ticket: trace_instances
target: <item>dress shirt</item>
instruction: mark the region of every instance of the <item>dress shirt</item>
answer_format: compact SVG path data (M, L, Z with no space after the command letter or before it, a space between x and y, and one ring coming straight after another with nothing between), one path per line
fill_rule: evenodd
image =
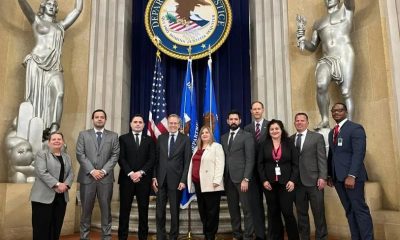
M101 132L102 134L101 133L102 140L104 137L104 128L100 129L98 129L94 128L94 130L97 137L97 132ZM101 169L102 172L106 175L107 175L107 172L103 169ZM91 171L90 172L91 175L95 169Z
M234 140L236 136L236 135L240 129L240 126L239 128L233 131L234 130L230 130L229 135L228 144L229 142L231 137L231 133L234 132L233 139Z
M259 126L261 131L263 125L264 119L261 119L261 120L257 122L255 119L254 124L254 128L256 131L256 124L258 123L261 125Z
M137 144L140 146L142 134L142 132L136 132L132 131L133 136L136 142L136 134L138 134L139 143Z
M308 130L307 128L306 130L302 132L298 132L296 133L295 144L297 140L299 134L302 134L301 139L300 150L302 150L304 143Z

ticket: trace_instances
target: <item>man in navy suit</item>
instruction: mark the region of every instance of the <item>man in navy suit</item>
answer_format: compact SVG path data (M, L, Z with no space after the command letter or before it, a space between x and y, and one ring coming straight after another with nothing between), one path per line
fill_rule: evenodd
M170 227L169 240L177 240L179 233L179 205L181 200L183 188L186 188L187 178L191 156L191 149L189 137L183 134L178 131L181 121L180 117L175 114L168 115L168 132L159 136L156 148L156 160L153 174L152 187L156 194L156 218L157 240L166 240L166 212L167 200L170 204L170 208L171 222Z
M332 116L337 124L329 133L328 177L328 186L334 186L345 210L350 229L352 240L362 239L363 240L373 240L373 226L369 208L365 202L364 189L365 182L367 179L367 173L364 164L364 159L366 151L366 135L363 127L359 124L353 122L347 119L347 108L345 104L341 103L336 103L331 110Z
M150 136L143 134L144 124L143 116L139 114L133 116L130 125L132 130L133 131L119 137L120 147L120 153L118 162L121 168L119 175L118 181L120 188L120 210L118 234L119 240L125 240L128 238L130 214L132 206L132 202L135 195L137 200L139 216L138 237L139 240L146 240L148 236L148 218L149 198L151 189L152 173L155 161L155 144Z

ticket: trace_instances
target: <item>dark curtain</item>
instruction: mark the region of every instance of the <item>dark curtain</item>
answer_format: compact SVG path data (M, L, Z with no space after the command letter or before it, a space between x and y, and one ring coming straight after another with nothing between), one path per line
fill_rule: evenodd
M219 114L219 121L221 129L221 134L225 133L228 129L226 122L227 115L231 109L238 109L242 114L242 127L251 121L251 117L249 112L251 100L250 79L249 32L249 11L248 0L230 0L233 16L232 28L229 36L225 43L212 55L213 63L213 78ZM150 94L153 76L155 59L156 48L151 42L145 30L144 17L145 10L148 0L133 0L132 63L131 102L130 112L131 116L138 113L142 114L147 122L150 105ZM187 61L174 59L166 55L162 54L163 65L165 69L166 91L168 114L175 113L179 114L180 110L180 103L182 88L186 70ZM194 60L192 67L198 106L197 109L200 125L202 125L202 118L203 102L207 65L207 58Z

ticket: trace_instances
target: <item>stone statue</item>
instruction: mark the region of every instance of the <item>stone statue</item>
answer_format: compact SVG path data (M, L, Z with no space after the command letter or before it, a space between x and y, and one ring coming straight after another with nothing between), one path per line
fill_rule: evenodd
M64 33L78 18L83 8L83 0L75 0L75 7L62 21L56 21L56 17L58 10L58 5L57 0L42 0L37 15L32 9L27 0L17 0L24 14L32 26L35 41L35 45L31 53L27 55L24 61L24 65L26 68L26 78L25 101L20 105L18 115L15 119L6 138L7 155L9 159L8 177L10 182L21 183L34 181L33 166L34 157L35 153L48 145L43 143L49 134L58 130L60 125L63 108L64 82L61 63L62 46L64 39Z
M64 39L64 32L76 21L82 10L83 4L83 0L76 0L74 9L68 14L64 20L56 21L56 15L58 11L58 4L56 0L43 0L40 5L39 11L36 15L27 1L28 0L18 0L20 6L25 16L32 25L33 32L36 43L31 53L27 55L24 61L26 68L26 87L25 100L32 103L34 111L34 116L41 118L44 122L44 126L50 133L59 130L63 108L64 82L61 63L62 46Z
M318 61L315 72L317 91L317 102L322 120L314 129L329 128L329 106L330 102L329 98L328 89L330 82L334 81L340 88L342 96L348 109L348 118L351 119L354 111L354 105L352 95L352 85L354 73L354 63L355 55L350 36L352 28L355 5L354 0L344 0L342 4L339 0L325 0L326 5L329 13L314 23L311 40L305 39L305 29L306 21L303 16L297 16L297 44L301 51L305 49L312 52L316 50L321 42L323 55Z

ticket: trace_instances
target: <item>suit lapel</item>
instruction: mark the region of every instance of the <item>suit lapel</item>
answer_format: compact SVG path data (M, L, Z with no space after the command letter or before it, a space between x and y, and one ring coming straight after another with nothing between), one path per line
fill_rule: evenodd
M301 149L300 153L303 152L303 149L310 144L312 137L312 135L310 131L307 131L307 134L305 135L304 144L303 142L303 147Z
M97 151L99 150L98 142L97 141L97 137L96 133L94 129L90 129L92 130L89 130L89 133L92 139L94 145Z
M265 119L263 119L263 123L261 129L261 134L260 132L261 136L265 136L265 135L267 131L267 120ZM261 138L260 139L261 141Z
M178 149L181 145L181 143L183 140L183 135L182 135L178 133L175 137L175 143L174 147L173 152L169 154L169 156L170 158L174 156ZM167 138L167 146L168 148L168 143L169 135Z

